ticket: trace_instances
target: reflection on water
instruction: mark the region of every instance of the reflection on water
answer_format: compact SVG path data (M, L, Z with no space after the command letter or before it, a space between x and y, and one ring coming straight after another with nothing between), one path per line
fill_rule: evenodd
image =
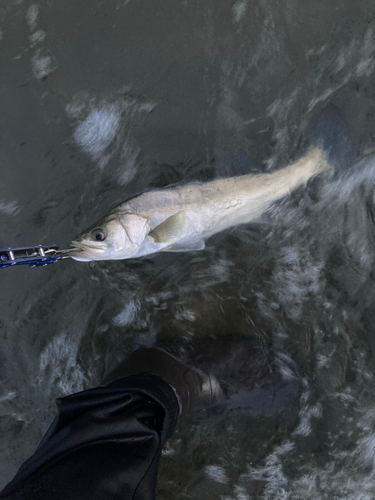
M134 345L151 344L158 338L179 339L189 343L198 338L251 333L295 361L303 381L298 419L198 413L185 418L163 452L157 498L232 499L373 499L375 466L374 335L374 185L373 134L375 117L373 76L375 61L374 6L367 1L335 0L322 4L284 0L276 4L267 0L154 2L130 0L32 3L20 0L0 8L1 109L0 126L0 197L1 247L57 242L61 247L115 205L144 190L193 179L205 181L224 175L271 171L284 166L304 153L320 113L330 103L339 111L343 125L340 144L331 153L336 172L332 178L316 179L272 207L269 223L239 227L211 238L203 252L158 255L137 260L85 264L69 261L38 269L6 269L1 271L1 337L0 366L1 486L33 451L54 415L54 398L95 385Z

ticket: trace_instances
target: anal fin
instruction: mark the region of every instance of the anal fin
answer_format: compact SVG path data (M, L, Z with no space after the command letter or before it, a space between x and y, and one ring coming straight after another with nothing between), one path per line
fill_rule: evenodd
M185 252L197 250L202 250L205 248L205 244L204 240L200 240L194 242L190 244L186 242L181 244L177 243L172 245L164 250L164 251L171 252Z

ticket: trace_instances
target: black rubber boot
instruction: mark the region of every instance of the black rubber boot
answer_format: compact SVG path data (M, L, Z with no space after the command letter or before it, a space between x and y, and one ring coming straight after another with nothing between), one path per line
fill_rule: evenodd
M158 341L157 346L152 348L141 348L133 352L114 370L105 377L103 385L126 375L145 372L162 376L176 391L181 401L183 415L194 409L210 408L215 406L222 407L238 412L244 412L249 415L274 415L297 408L301 387L301 381L294 363L283 353L274 351L264 344L255 343L252 337L230 335L216 339L205 338L190 342L176 343L165 341Z
M215 406L220 396L221 390L219 384L213 376L187 366L162 349L141 347L129 355L122 363L106 376L102 383L104 385L121 377L137 373L152 373L160 376L168 382L175 390L180 400L181 406L181 410L180 414L184 415L194 408L207 408Z

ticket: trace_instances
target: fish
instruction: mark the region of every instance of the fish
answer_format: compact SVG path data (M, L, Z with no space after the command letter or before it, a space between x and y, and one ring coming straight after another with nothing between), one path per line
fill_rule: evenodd
M304 185L313 177L330 168L325 152L319 146L309 149L301 159L275 172L256 175L251 174L234 177L222 178L207 182L192 182L144 192L120 204L97 222L81 233L71 242L69 256L78 261L122 260L150 255L159 252L184 252L204 249L206 240L215 234L238 225L258 221L274 202L286 196L297 187Z

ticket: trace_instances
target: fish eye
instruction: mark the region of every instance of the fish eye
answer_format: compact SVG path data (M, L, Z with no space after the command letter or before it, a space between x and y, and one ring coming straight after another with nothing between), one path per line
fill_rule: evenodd
M95 228L92 232L91 234L94 240L101 241L105 240L106 236L106 234L104 230L100 228Z

